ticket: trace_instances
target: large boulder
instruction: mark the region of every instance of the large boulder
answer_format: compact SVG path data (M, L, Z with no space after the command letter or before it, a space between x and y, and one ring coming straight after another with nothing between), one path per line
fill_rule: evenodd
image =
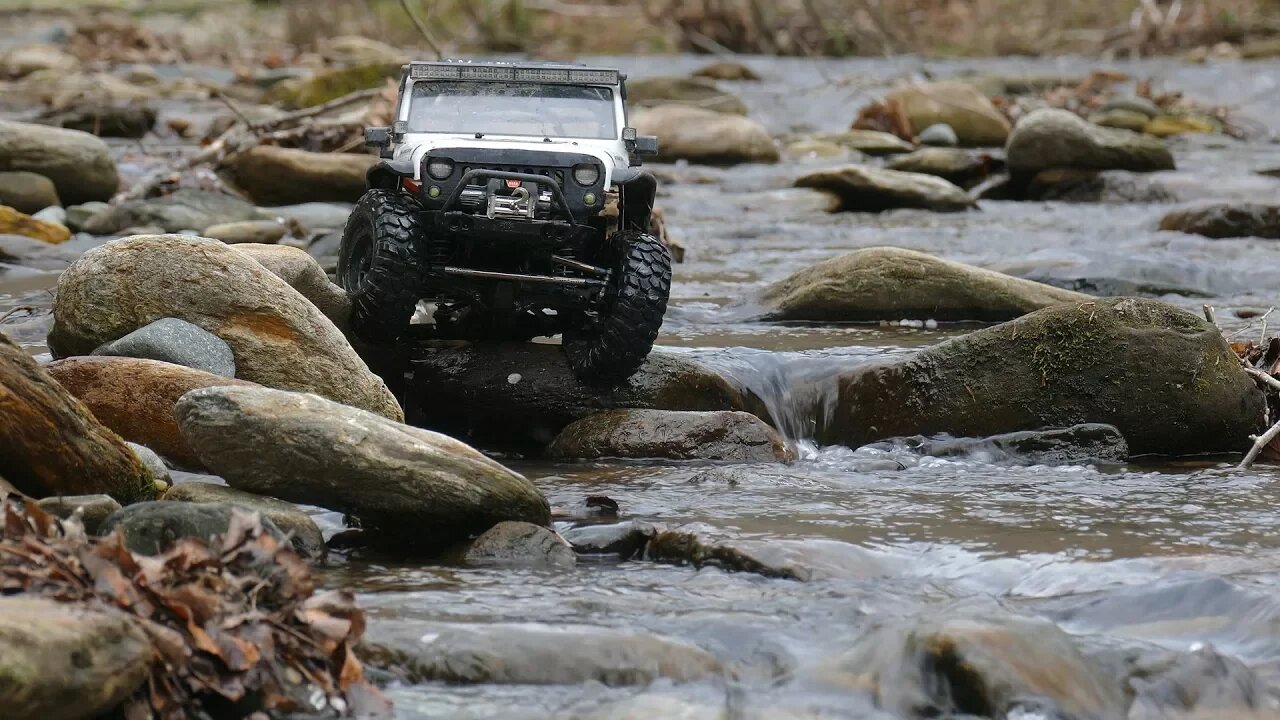
M174 318L162 318L95 349L92 355L133 357L171 363L226 377L235 377L234 353L225 341L190 323Z
M106 716L146 682L157 653L144 629L126 613L106 608L93 608L32 596L0 597L0 679L0 703L8 720L76 720Z
M141 358L104 357L73 357L55 361L45 366L45 370L63 387L88 407L95 417L126 440L148 447L180 466L195 469L202 468L199 459L182 438L173 410L179 398L191 390L210 386L254 384L174 364Z
M866 364L841 374L835 416L819 433L820 442L858 446L889 437L946 433L958 436L985 436L1014 431L1096 422L1113 425L1125 436L1133 454L1185 454L1242 451L1264 423L1265 400L1216 327L1196 315L1152 299L1114 298L1056 305L1009 322L938 344L904 360Z
M1004 321L1059 303L1089 300L1086 295L901 248L878 247L857 250L819 263L767 287L762 298L770 319L817 321L868 321L910 319Z
M0 171L26 171L43 175L54 183L59 197L68 205L96 200L107 200L115 193L119 182L115 163L109 147L99 138L84 132L11 121L0 120Z
M964 211L975 206L974 201L965 191L944 179L930 175L857 165L845 165L832 168L826 168L807 173L796 180L796 186L817 189L829 193L838 199L837 211L877 212L898 208L916 208L944 212Z
M404 550L432 552L482 532L503 520L522 520L546 526L550 521L549 504L529 481L468 446L449 437L396 422L316 396L258 388L220 387L191 391L179 401L176 411L184 436L206 465L237 489L345 512L358 518L375 543Z
M225 340L234 351L237 377L271 387L314 393L400 421L403 415L397 402L380 378L371 373L334 324L296 290L247 255L219 241L171 235L126 237L88 251L61 275L54 307L55 324L49 336L49 345L57 357L87 354L100 345L166 316L188 321Z
M282 531L289 534L293 546L300 556L307 559L320 559L328 552L321 531L311 516L293 504L275 498L242 491L228 486L202 482L189 482L172 486L163 497L164 501L208 504L210 503L235 506L258 513Z
M1176 210L1165 215L1160 222L1160 229L1200 235L1211 238L1257 237L1271 239L1280 239L1280 204L1240 203L1214 203Z
M244 243L236 246L237 250L246 254L295 289L314 305L341 330L346 331L350 322L351 301L346 291L329 280L328 276L316 260L304 250L295 247L253 243Z
M0 172L0 205L8 206L22 213L34 213L51 206L59 206L61 202L53 182L44 176L36 173L21 171Z
M311 152L304 150L260 145L231 158L228 167L231 181L257 203L263 205L284 205L314 201L356 202L366 192L366 172L379 161L376 156L364 154Z
M958 716L1004 718L1040 711L1035 717L1124 718L1127 702L1121 679L1109 674L1082 653L1070 636L1049 621L1011 616L944 616L906 619L872 628L846 653L826 663L822 676L829 682L847 689L870 690L878 706L899 717L947 717Z
M747 162L773 163L779 159L780 154L772 138L764 127L752 120L736 115L728 115L699 108L676 105L661 105L656 107L634 111L631 122L641 134L658 136L659 156L663 161L686 160L697 163L728 165Z
M408 362L412 377L409 393L419 399L417 422L500 443L527 444L542 449L569 423L602 410L621 408L641 408L671 410L757 410L762 404L721 374L694 360L661 351L652 352L636 374L616 388L604 391L580 383L570 372L558 346L533 343L430 347L416 353Z
M747 107L735 96L720 89L712 79L700 77L661 76L627 81L627 101L633 107L651 107L663 105L683 105L720 113L747 115Z
M1093 170L1124 170L1143 172L1175 169L1172 153L1160 139L1121 130L1098 126L1066 110L1041 109L1033 112L1020 121L1010 136L1006 150L1007 164L1012 172L1029 177L1042 170L1058 168Z
M727 460L739 462L771 462L792 460L795 456L778 433L756 416L743 411L681 411L620 409L601 412L574 422L563 430L547 450L552 457L586 459L609 457L626 458L659 458L681 460Z
M199 229L221 222L253 220L257 212L253 205L240 198L223 193L187 188L182 188L167 196L131 200L110 206L95 214L83 223L82 229L93 234L110 235L135 227L158 227L166 232Z
M409 682L491 683L537 685L576 685L593 681L611 686L646 685L662 679L683 682L722 677L727 671L714 655L685 641L641 632L583 625L565 625L432 623L428 624L374 623L365 639L366 649L376 660L401 669Z
M0 471L5 479L25 494L38 498L59 495L108 494L123 502L154 497L155 491L153 475L122 439L104 425L34 361L27 353L0 332Z
M886 103L908 121L913 134L918 134L935 124L947 124L953 129L960 144L967 146L999 146L1004 144L1010 133L1010 123L987 97L971 84L955 81L940 81L908 85L894 90L886 98Z

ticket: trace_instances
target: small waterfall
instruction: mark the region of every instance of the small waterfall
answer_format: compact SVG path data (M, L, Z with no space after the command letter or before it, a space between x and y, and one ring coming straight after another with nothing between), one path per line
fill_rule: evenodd
M811 459L817 456L819 447L815 438L834 416L838 392L838 372L850 365L850 358L830 355L813 356L802 353L766 351L742 348L713 352L696 352L699 360L719 371L729 379L761 400L774 426L789 444L795 448L802 459Z

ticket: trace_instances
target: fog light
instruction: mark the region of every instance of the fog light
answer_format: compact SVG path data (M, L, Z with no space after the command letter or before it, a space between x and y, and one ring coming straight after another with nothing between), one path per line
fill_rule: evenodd
M584 195L583 200L586 205L594 205L596 201L596 197L594 193L588 193Z
M429 197L433 198L437 198L441 195L441 190L439 186L433 186L430 186L427 193Z

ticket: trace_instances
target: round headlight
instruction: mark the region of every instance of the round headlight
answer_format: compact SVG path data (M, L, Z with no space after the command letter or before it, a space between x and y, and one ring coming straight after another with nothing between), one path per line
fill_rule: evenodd
M439 180L443 180L449 177L453 172L454 168L454 164L451 160L443 158L433 158L428 161L427 168L427 172L430 177Z
M573 177L576 182L583 186L592 186L600 179L600 170L598 166L590 164L582 164L573 167Z

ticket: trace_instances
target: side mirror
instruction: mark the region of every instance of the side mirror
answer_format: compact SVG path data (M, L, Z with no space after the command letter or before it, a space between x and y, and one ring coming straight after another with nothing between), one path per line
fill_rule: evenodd
M365 129L365 139L364 143L366 147L377 148L385 148L390 144L391 138L391 129L387 127L369 127Z
M400 142L409 129L408 122L404 120L398 120L393 123L391 130L391 139L395 142Z
M657 156L659 151L658 140L657 136L638 136L634 142L634 151L637 155L644 156Z

